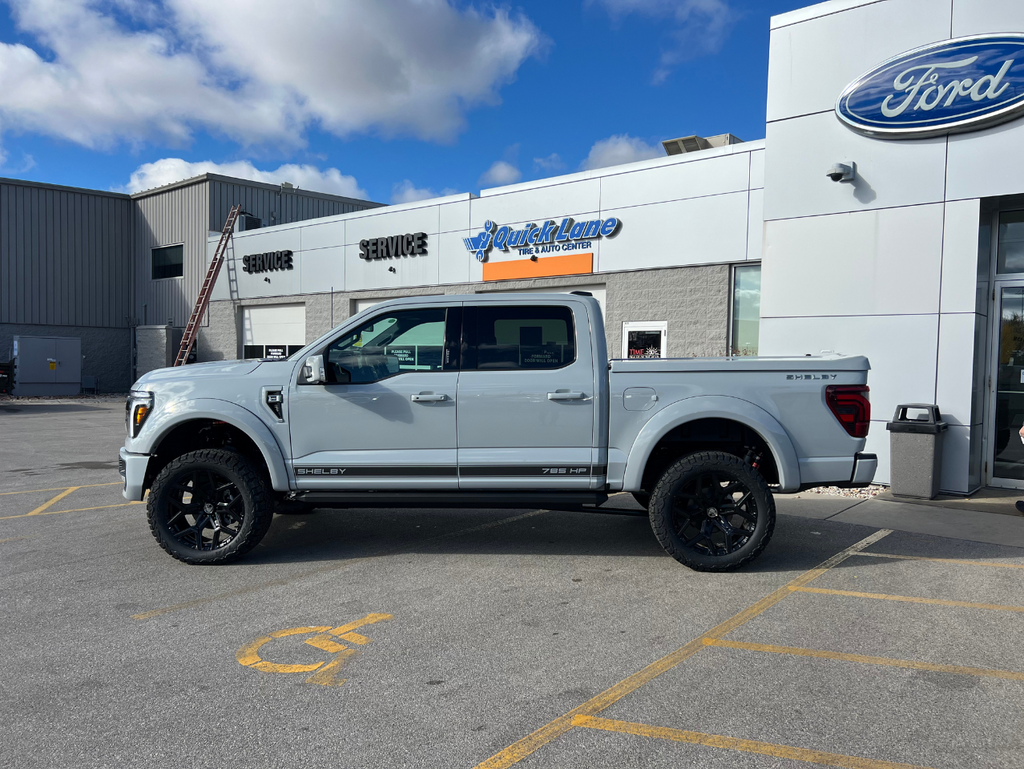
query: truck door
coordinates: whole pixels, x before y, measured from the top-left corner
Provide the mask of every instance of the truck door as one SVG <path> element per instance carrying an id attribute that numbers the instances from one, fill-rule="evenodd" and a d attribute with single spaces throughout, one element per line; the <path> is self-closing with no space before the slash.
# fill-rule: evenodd
<path id="1" fill-rule="evenodd" d="M 596 399 L 593 355 L 587 331 L 589 322 L 585 309 L 558 303 L 527 305 L 496 302 L 464 307 L 462 363 L 457 402 L 459 483 L 462 489 L 588 489 L 604 483 L 605 468 L 595 464 L 594 437 Z"/>
<path id="2" fill-rule="evenodd" d="M 458 487 L 456 445 L 456 395 L 461 315 L 461 306 L 434 306 L 421 308 L 385 310 L 334 340 L 323 349 L 327 385 L 295 384 L 289 402 L 292 465 L 298 489 L 454 489 Z"/>

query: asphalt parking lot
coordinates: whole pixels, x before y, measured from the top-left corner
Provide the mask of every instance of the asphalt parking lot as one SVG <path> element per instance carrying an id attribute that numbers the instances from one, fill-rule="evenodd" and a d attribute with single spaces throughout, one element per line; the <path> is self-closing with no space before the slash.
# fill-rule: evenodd
<path id="1" fill-rule="evenodd" d="M 349 510 L 277 517 L 267 538 L 246 560 L 226 567 L 189 567 L 166 556 L 149 533 L 142 506 L 121 499 L 115 454 L 124 437 L 121 403 L 60 405 L 0 403 L 0 720 L 0 765 L 15 767 L 611 767 L 1021 767 L 1024 757 L 1024 549 L 782 514 L 767 553 L 748 570 L 719 576 L 688 571 L 662 552 L 645 518 L 544 511 Z"/>

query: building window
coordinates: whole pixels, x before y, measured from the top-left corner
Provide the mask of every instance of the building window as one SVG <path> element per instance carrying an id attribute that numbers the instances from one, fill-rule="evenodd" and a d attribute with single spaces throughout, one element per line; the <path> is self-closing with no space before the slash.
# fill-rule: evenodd
<path id="1" fill-rule="evenodd" d="M 183 245 L 175 245 L 152 249 L 152 279 L 159 279 L 179 277 L 183 277 Z"/>
<path id="2" fill-rule="evenodd" d="M 998 253 L 997 272 L 1001 274 L 1006 273 L 1017 273 L 1024 272 L 1024 211 L 1004 211 L 999 214 L 998 241 Z"/>
<path id="3" fill-rule="evenodd" d="M 730 355 L 758 355 L 758 348 L 760 305 L 761 265 L 737 265 L 733 272 L 732 312 L 730 346 Z"/>
<path id="4" fill-rule="evenodd" d="M 652 358 L 665 358 L 667 354 L 667 321 L 656 321 L 654 322 L 623 322 L 622 331 L 622 357 L 629 359 Z"/>

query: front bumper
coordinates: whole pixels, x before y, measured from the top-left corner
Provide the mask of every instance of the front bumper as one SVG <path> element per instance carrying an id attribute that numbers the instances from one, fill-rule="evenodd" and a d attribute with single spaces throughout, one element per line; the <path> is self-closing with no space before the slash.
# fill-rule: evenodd
<path id="1" fill-rule="evenodd" d="M 130 501 L 142 501 L 144 493 L 144 483 L 150 455 L 129 453 L 125 448 L 121 448 L 119 454 L 119 471 L 123 480 L 123 496 Z"/>

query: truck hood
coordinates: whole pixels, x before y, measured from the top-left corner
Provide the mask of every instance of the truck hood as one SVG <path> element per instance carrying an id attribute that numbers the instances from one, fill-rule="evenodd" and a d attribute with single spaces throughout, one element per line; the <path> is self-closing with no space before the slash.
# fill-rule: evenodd
<path id="1" fill-rule="evenodd" d="M 201 378 L 216 377 L 225 378 L 240 377 L 252 373 L 261 365 L 259 360 L 251 361 L 220 361 L 194 364 L 178 367 L 157 369 L 146 374 L 137 380 L 131 389 L 147 389 L 146 385 L 154 385 L 159 386 L 170 383 L 183 382 L 190 382 Z"/>

